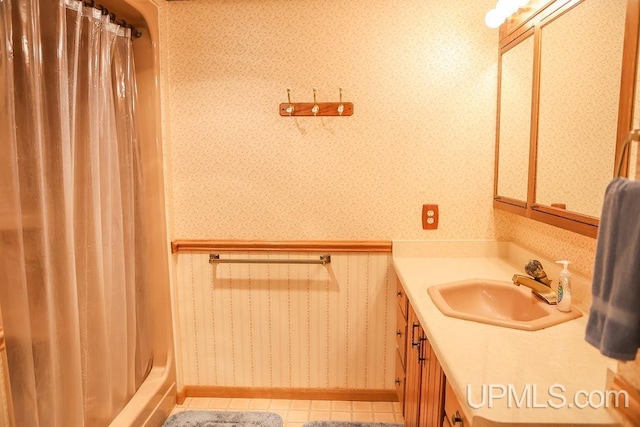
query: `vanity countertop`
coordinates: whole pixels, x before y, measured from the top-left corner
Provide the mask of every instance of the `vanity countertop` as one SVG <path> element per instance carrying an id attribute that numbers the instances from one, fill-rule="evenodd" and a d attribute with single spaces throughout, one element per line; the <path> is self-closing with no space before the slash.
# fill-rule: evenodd
<path id="1" fill-rule="evenodd" d="M 614 419 L 600 399 L 607 389 L 607 374 L 616 370 L 617 362 L 604 356 L 584 340 L 587 316 L 582 306 L 584 316 L 549 328 L 536 331 L 524 331 L 479 323 L 445 316 L 433 303 L 427 291 L 429 287 L 449 282 L 474 278 L 509 281 L 514 273 L 522 273 L 522 259 L 533 257 L 541 260 L 545 266 L 553 262 L 536 256 L 514 244 L 505 242 L 427 242 L 393 241 L 393 262 L 396 272 L 442 366 L 472 426 L 524 425 L 531 426 L 556 424 L 580 426 L 616 425 Z M 512 397 L 499 398 L 503 391 Z M 589 406 L 589 394 L 592 402 Z"/>

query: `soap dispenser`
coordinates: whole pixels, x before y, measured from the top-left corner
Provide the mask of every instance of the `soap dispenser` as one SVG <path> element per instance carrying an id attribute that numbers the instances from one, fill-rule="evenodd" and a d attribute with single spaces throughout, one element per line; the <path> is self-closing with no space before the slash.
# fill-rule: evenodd
<path id="1" fill-rule="evenodd" d="M 571 261 L 563 260 L 561 261 L 555 261 L 558 263 L 563 265 L 563 270 L 560 272 L 558 290 L 557 307 L 558 311 L 567 312 L 571 311 L 571 274 L 568 269 L 568 265 Z"/>

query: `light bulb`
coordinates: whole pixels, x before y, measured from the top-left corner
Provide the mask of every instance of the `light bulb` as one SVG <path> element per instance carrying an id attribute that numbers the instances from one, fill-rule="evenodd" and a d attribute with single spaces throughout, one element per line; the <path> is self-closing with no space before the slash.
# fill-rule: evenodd
<path id="1" fill-rule="evenodd" d="M 501 12 L 496 9 L 490 9 L 485 16 L 485 22 L 488 27 L 492 28 L 496 28 L 500 27 L 505 20 L 505 16 Z"/>
<path id="2" fill-rule="evenodd" d="M 496 9 L 505 17 L 507 17 L 511 15 L 517 11 L 519 7 L 519 0 L 498 0 L 496 5 Z"/>

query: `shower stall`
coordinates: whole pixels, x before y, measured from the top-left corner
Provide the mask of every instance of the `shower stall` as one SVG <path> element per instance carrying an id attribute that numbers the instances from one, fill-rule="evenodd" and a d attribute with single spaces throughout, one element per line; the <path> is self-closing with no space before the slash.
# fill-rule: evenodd
<path id="1" fill-rule="evenodd" d="M 169 257 L 166 230 L 161 143 L 158 36 L 159 8 L 152 0 L 108 0 L 104 2 L 68 0 L 0 0 L 0 202 L 0 425 L 56 426 L 161 425 L 175 403 L 175 374 L 169 287 Z"/>

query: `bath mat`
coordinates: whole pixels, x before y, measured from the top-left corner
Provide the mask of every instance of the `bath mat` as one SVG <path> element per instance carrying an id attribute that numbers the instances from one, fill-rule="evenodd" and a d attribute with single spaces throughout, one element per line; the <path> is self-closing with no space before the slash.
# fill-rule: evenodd
<path id="1" fill-rule="evenodd" d="M 163 425 L 163 427 L 283 427 L 283 421 L 279 414 L 268 412 L 261 412 L 239 411 L 235 412 L 223 411 L 210 411 L 189 410 L 178 412 L 170 416 Z"/>
<path id="2" fill-rule="evenodd" d="M 403 425 L 401 424 L 377 423 L 373 422 L 361 422 L 339 421 L 313 421 L 305 423 L 302 427 L 403 427 Z"/>

